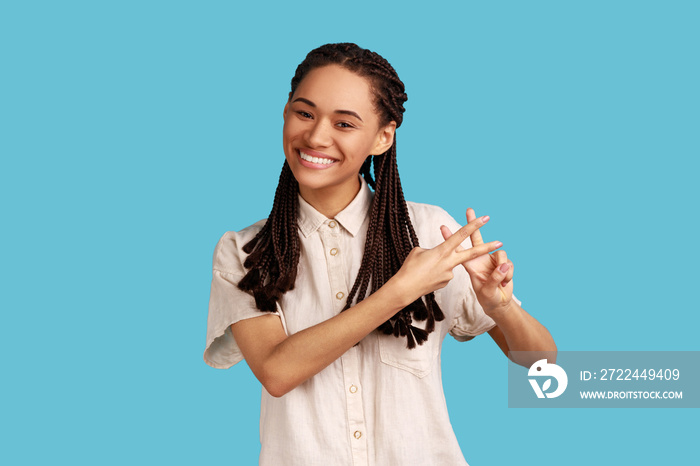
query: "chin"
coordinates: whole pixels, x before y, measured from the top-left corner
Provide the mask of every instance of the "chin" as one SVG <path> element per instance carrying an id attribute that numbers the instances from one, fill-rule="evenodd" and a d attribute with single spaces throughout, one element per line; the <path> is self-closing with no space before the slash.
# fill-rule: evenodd
<path id="1" fill-rule="evenodd" d="M 300 187 L 303 187 L 308 189 L 315 190 L 325 188 L 331 186 L 327 179 L 321 175 L 312 173 L 311 174 L 299 173 L 295 173 L 293 170 L 293 173 Z"/>

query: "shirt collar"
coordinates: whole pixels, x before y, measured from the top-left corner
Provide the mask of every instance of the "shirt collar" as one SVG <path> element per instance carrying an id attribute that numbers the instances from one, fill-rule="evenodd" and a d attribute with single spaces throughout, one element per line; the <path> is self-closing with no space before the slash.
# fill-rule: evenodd
<path id="1" fill-rule="evenodd" d="M 367 216 L 373 195 L 363 177 L 360 175 L 360 190 L 351 203 L 335 216 L 335 220 L 354 237 L 359 231 Z M 299 228 L 304 236 L 307 237 L 317 230 L 323 224 L 329 220 L 307 202 L 299 194 L 299 215 L 298 222 Z"/>

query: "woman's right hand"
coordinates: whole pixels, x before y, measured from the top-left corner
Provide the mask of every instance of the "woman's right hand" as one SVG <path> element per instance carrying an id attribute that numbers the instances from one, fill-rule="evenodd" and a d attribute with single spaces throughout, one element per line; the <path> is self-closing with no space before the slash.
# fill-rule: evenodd
<path id="1" fill-rule="evenodd" d="M 501 241 L 494 241 L 463 249 L 461 243 L 467 239 L 489 220 L 489 216 L 482 216 L 471 221 L 456 232 L 441 244 L 432 249 L 414 248 L 409 254 L 399 270 L 386 284 L 398 290 L 400 295 L 405 299 L 404 306 L 408 305 L 426 294 L 445 287 L 454 276 L 453 271 L 454 267 L 484 254 L 488 254 L 502 246 Z"/>

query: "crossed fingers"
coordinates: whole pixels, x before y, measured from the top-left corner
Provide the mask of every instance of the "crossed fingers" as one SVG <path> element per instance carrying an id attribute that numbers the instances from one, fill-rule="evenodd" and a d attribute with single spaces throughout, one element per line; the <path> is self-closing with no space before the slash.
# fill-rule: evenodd
<path id="1" fill-rule="evenodd" d="M 503 272 L 507 271 L 505 279 L 501 282 L 501 286 L 505 287 L 512 278 L 513 276 L 513 266 L 512 262 L 508 260 L 506 252 L 501 249 L 494 254 L 496 262 Z M 480 231 L 477 229 L 471 236 L 471 241 L 473 245 L 478 245 L 483 244 L 483 240 Z M 468 208 L 466 212 L 466 216 L 468 223 L 476 218 L 475 211 L 471 208 Z M 488 219 L 488 216 L 484 217 Z M 505 267 L 504 264 L 508 264 Z"/>
<path id="2" fill-rule="evenodd" d="M 484 243 L 478 229 L 486 224 L 489 220 L 488 216 L 476 218 L 473 211 L 471 211 L 471 218 L 468 218 L 469 222 L 452 234 L 447 227 L 442 226 L 443 236 L 447 238 L 438 248 L 442 249 L 444 253 L 452 252 L 455 256 L 455 265 L 466 262 L 482 255 L 487 254 L 501 247 L 502 243 L 499 241 L 495 241 Z M 472 243 L 472 247 L 468 249 L 464 249 L 460 244 L 468 238 L 471 238 Z"/>
<path id="3" fill-rule="evenodd" d="M 505 287 L 512 280 L 513 274 L 513 263 L 508 259 L 505 251 L 501 250 L 494 254 L 497 266 L 499 267 L 502 273 L 506 273 L 506 277 L 501 281 L 500 286 Z M 482 244 L 483 242 L 480 231 L 478 230 L 471 235 L 472 244 Z M 468 208 L 466 214 L 467 220 L 470 221 L 476 218 L 475 212 L 472 208 Z"/>
<path id="4" fill-rule="evenodd" d="M 454 248 L 455 254 L 458 256 L 464 253 L 472 252 L 463 264 L 469 273 L 469 268 L 465 262 L 475 258 L 484 254 L 488 254 L 502 246 L 502 243 L 498 241 L 484 243 L 483 239 L 480 232 L 480 227 L 489 221 L 489 217 L 485 216 L 477 218 L 473 209 L 469 208 L 466 213 L 468 224 L 461 228 L 452 235 L 448 227 L 442 226 L 441 229 L 443 236 L 446 240 L 443 244 L 446 248 Z M 512 279 L 513 275 L 513 263 L 508 259 L 505 251 L 500 250 L 491 255 L 491 262 L 495 268 L 491 274 L 489 283 L 486 287 L 494 290 L 498 288 L 503 298 L 508 299 L 501 288 L 507 286 Z M 466 250 L 460 245 L 468 236 L 471 240 L 472 248 Z"/>

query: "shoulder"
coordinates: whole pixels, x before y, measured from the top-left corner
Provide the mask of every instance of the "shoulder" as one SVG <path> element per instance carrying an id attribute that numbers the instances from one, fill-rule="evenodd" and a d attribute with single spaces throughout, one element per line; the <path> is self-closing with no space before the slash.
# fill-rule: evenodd
<path id="1" fill-rule="evenodd" d="M 410 214 L 412 218 L 416 218 L 416 220 L 437 221 L 450 219 L 448 220 L 454 221 L 450 215 L 441 207 L 434 205 L 407 201 L 406 203 Z"/>
<path id="2" fill-rule="evenodd" d="M 422 248 L 432 248 L 443 242 L 444 240 L 440 231 L 440 226 L 445 225 L 453 232 L 462 227 L 449 213 L 442 208 L 438 206 L 427 204 L 406 201 L 410 217 Z"/>
<path id="3" fill-rule="evenodd" d="M 266 223 L 266 218 L 239 231 L 228 231 L 220 238 L 215 248 L 213 260 L 213 269 L 224 273 L 241 274 L 245 274 L 243 263 L 248 254 L 243 251 L 243 247 L 256 236 Z"/>

